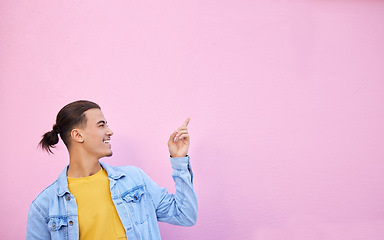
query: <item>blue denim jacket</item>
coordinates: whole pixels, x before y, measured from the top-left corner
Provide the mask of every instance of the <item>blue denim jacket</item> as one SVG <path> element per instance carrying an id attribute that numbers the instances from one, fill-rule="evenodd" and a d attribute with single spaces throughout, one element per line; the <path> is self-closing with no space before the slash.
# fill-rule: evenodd
<path id="1" fill-rule="evenodd" d="M 114 167 L 101 162 L 101 166 L 105 169 L 108 174 L 112 199 L 126 232 L 127 239 L 161 239 L 160 233 L 157 221 L 167 222 L 176 225 L 187 226 L 191 226 L 195 224 L 197 219 L 197 197 L 192 184 L 193 174 L 190 165 L 190 158 L 189 156 L 182 158 L 171 158 L 171 163 L 173 171 L 172 176 L 175 182 L 176 194 L 167 193 L 167 189 L 160 187 L 145 174 L 141 169 L 132 166 Z M 79 239 L 78 216 L 77 206 L 75 197 L 69 192 L 67 178 L 67 168 L 65 168 L 55 182 L 48 187 L 41 193 L 37 197 L 31 204 L 28 214 L 26 239 L 71 239 Z"/>

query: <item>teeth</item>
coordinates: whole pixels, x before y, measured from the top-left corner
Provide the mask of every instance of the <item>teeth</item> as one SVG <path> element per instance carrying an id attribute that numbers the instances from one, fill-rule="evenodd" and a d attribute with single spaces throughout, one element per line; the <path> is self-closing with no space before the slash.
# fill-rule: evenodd
<path id="1" fill-rule="evenodd" d="M 109 140 L 105 140 L 104 143 L 109 143 L 111 141 Z"/>

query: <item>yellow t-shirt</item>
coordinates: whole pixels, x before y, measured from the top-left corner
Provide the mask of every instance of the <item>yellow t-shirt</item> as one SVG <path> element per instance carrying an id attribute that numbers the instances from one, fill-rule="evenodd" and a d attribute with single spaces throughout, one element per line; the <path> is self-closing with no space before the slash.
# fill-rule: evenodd
<path id="1" fill-rule="evenodd" d="M 110 190 L 109 181 L 107 173 L 103 168 L 99 172 L 88 177 L 80 178 L 73 178 L 67 177 L 69 190 L 74 196 L 75 196 L 78 210 L 79 234 L 79 240 L 109 240 L 126 239 L 125 231 L 117 212 L 112 200 Z"/>

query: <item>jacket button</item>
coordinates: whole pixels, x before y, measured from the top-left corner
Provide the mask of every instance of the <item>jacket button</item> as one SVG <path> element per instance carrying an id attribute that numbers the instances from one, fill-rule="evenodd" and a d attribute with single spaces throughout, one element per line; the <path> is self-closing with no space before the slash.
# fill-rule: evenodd
<path id="1" fill-rule="evenodd" d="M 53 223 L 52 228 L 56 228 L 56 224 L 54 224 Z"/>
<path id="2" fill-rule="evenodd" d="M 133 197 L 135 198 L 133 199 L 138 200 L 138 197 L 136 196 Z"/>
<path id="3" fill-rule="evenodd" d="M 69 221 L 69 225 L 72 226 L 73 225 L 73 221 Z"/>
<path id="4" fill-rule="evenodd" d="M 66 198 L 67 201 L 70 201 L 70 197 L 69 194 Z"/>

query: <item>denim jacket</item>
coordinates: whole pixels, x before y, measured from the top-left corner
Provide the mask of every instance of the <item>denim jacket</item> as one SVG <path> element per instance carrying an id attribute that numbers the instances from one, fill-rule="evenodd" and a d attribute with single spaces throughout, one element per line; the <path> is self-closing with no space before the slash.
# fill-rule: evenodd
<path id="1" fill-rule="evenodd" d="M 187 226 L 191 226 L 195 224 L 197 219 L 197 197 L 192 184 L 193 178 L 193 174 L 190 165 L 190 158 L 187 156 L 183 158 L 171 158 L 171 164 L 173 169 L 172 176 L 175 182 L 176 194 L 167 193 L 167 189 L 160 187 L 145 174 L 141 169 L 131 166 L 116 167 L 100 162 L 101 166 L 105 169 L 108 175 L 112 200 L 124 227 L 126 233 L 127 239 L 161 239 L 160 233 L 157 221 L 167 222 L 176 225 Z M 76 200 L 74 196 L 70 192 L 68 188 L 67 175 L 67 167 L 62 172 L 56 181 L 39 194 L 32 203 L 28 212 L 26 240 L 39 239 L 51 239 L 55 240 L 68 239 L 79 239 L 78 214 Z"/>

